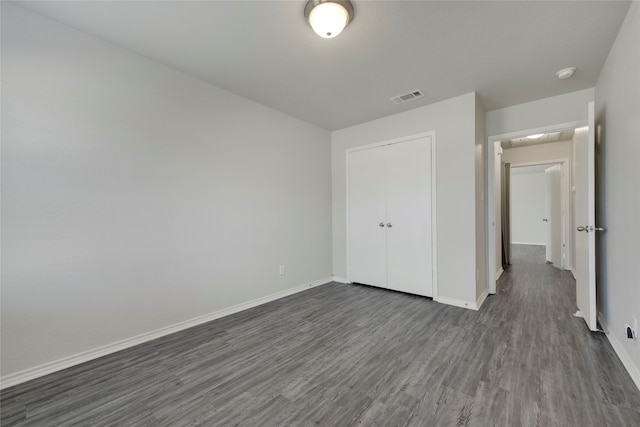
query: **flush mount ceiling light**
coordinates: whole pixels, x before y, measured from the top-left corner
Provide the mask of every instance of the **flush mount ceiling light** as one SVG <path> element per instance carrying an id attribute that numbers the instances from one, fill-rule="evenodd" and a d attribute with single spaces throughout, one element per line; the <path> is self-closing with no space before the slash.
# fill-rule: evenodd
<path id="1" fill-rule="evenodd" d="M 535 134 L 531 135 L 528 135 L 527 138 L 530 139 L 537 139 L 545 135 L 543 134 Z"/>
<path id="2" fill-rule="evenodd" d="M 353 18 L 354 15 L 352 3 L 348 0 L 310 0 L 305 4 L 304 15 L 311 27 L 320 37 L 327 38 L 332 38 L 337 36 Z"/>
<path id="3" fill-rule="evenodd" d="M 573 75 L 577 68 L 573 67 L 569 67 L 560 70 L 556 72 L 556 76 L 560 79 L 565 79 L 569 78 Z"/>

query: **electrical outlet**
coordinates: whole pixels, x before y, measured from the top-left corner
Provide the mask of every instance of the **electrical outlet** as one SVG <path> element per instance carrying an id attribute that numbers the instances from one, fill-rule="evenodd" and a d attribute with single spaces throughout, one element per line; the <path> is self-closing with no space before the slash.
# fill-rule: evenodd
<path id="1" fill-rule="evenodd" d="M 279 275 L 285 275 L 285 265 L 280 265 L 279 268 Z"/>
<path id="2" fill-rule="evenodd" d="M 635 335 L 633 330 L 631 326 L 629 324 L 625 324 L 624 326 L 625 330 L 624 333 L 627 339 L 634 339 Z"/>
<path id="3" fill-rule="evenodd" d="M 633 321 L 633 325 L 627 324 L 624 325 L 625 329 L 624 333 L 625 333 L 626 338 L 631 339 L 637 339 L 638 335 L 637 334 L 637 320 L 634 316 Z"/>

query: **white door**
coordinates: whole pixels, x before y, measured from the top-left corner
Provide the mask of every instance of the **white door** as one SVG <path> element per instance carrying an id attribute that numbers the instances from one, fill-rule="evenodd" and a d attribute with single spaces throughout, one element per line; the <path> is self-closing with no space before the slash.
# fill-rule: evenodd
<path id="1" fill-rule="evenodd" d="M 387 184 L 387 288 L 425 296 L 432 296 L 432 259 L 431 210 L 431 139 L 427 137 L 387 146 Z"/>
<path id="2" fill-rule="evenodd" d="M 546 230 L 547 234 L 546 245 L 546 260 L 550 262 L 555 266 L 559 268 L 563 268 L 562 251 L 562 202 L 561 198 L 562 178 L 561 166 L 557 164 L 545 170 L 546 188 Z"/>
<path id="3" fill-rule="evenodd" d="M 387 281 L 386 272 L 386 202 L 385 198 L 386 176 L 386 169 L 385 150 L 378 148 L 349 152 L 348 190 L 350 272 L 350 281 L 384 287 Z"/>
<path id="4" fill-rule="evenodd" d="M 595 234 L 596 230 L 595 217 L 595 132 L 594 103 L 590 102 L 587 107 L 586 117 L 583 126 L 575 130 L 574 139 L 575 173 L 575 222 L 576 228 L 575 235 L 576 257 L 576 283 L 577 305 L 580 313 L 591 330 L 597 330 L 596 305 L 595 260 Z"/>

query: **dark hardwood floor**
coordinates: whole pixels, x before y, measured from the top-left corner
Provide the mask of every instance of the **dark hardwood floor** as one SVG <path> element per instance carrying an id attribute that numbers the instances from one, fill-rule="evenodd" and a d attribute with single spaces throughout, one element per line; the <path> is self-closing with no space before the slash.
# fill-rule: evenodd
<path id="1" fill-rule="evenodd" d="M 389 426 L 640 426 L 640 394 L 603 334 L 589 332 L 582 319 L 575 318 L 575 285 L 571 274 L 545 264 L 537 247 L 515 247 L 513 265 L 501 276 L 497 295 L 489 297 L 479 312 L 439 304 L 425 298 L 363 286 L 331 283 L 4 390 L 1 394 L 1 425 L 168 426 L 199 425 L 277 426 L 292 425 L 346 426 L 355 424 Z"/>

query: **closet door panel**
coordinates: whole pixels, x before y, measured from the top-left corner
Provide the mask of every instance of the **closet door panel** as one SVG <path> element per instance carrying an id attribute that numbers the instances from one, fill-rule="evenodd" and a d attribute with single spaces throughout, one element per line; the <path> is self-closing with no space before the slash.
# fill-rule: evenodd
<path id="1" fill-rule="evenodd" d="M 431 139 L 426 137 L 414 140 L 387 146 L 386 197 L 387 221 L 387 288 L 432 297 L 432 247 L 431 224 Z"/>
<path id="2" fill-rule="evenodd" d="M 386 225 L 385 179 L 385 150 L 380 148 L 373 148 L 349 153 L 348 195 L 349 193 L 349 240 L 350 266 L 349 279 L 354 282 L 382 287 L 386 287 Z"/>

